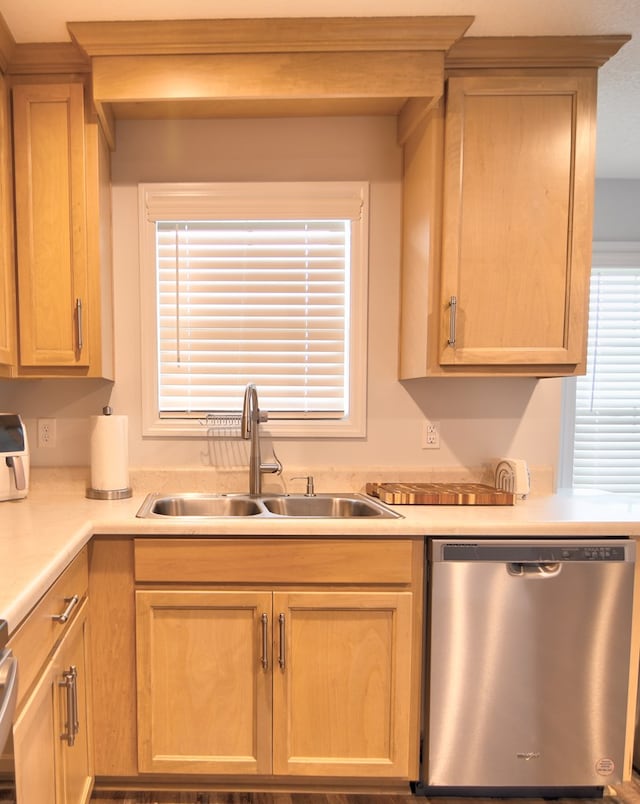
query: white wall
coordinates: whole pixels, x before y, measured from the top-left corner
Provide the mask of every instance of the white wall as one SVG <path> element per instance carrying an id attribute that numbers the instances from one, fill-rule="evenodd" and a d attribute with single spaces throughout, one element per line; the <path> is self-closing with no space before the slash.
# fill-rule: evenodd
<path id="1" fill-rule="evenodd" d="M 137 183 L 141 181 L 184 181 L 365 179 L 371 181 L 368 426 L 367 439 L 281 440 L 275 445 L 285 466 L 326 468 L 332 466 L 476 466 L 496 455 L 522 456 L 533 466 L 555 466 L 558 442 L 561 380 L 495 379 L 429 379 L 399 383 L 397 375 L 401 197 L 401 152 L 395 141 L 394 118 L 347 118 L 305 120 L 133 121 L 119 123 L 117 149 L 112 156 L 116 343 L 116 384 L 81 380 L 0 382 L 0 408 L 19 411 L 26 417 L 31 439 L 34 465 L 87 465 L 89 460 L 88 418 L 109 402 L 117 413 L 128 413 L 130 429 L 130 462 L 132 467 L 199 466 L 208 462 L 211 454 L 203 440 L 191 439 L 150 439 L 141 437 L 137 209 Z M 57 417 L 58 447 L 45 450 L 36 447 L 34 428 L 37 417 Z M 419 448 L 424 417 L 441 422 L 441 449 L 428 451 Z"/>
<path id="2" fill-rule="evenodd" d="M 640 180 L 597 179 L 596 184 L 594 227 L 593 240 L 598 241 L 640 241 Z"/>

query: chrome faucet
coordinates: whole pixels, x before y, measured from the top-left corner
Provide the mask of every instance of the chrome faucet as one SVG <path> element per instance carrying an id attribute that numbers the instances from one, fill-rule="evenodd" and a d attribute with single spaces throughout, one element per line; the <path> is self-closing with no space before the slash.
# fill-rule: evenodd
<path id="1" fill-rule="evenodd" d="M 250 383 L 245 388 L 241 426 L 241 434 L 243 439 L 250 440 L 249 483 L 249 494 L 256 497 L 262 493 L 262 473 L 270 473 L 281 474 L 283 467 L 274 452 L 274 461 L 269 463 L 262 463 L 259 424 L 268 420 L 268 413 L 260 411 L 256 384 Z"/>

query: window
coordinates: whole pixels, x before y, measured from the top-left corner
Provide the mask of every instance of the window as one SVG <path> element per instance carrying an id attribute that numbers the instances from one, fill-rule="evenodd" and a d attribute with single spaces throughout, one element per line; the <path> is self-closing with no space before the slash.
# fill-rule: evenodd
<path id="1" fill-rule="evenodd" d="M 201 423 L 208 415 L 240 412 L 245 385 L 251 381 L 258 386 L 261 408 L 269 412 L 268 431 L 278 435 L 365 435 L 368 185 L 361 183 L 305 183 L 149 184 L 140 186 L 143 359 L 143 425 L 145 434 L 202 435 Z"/>
<path id="2" fill-rule="evenodd" d="M 640 493 L 640 244 L 597 244 L 594 250 L 594 263 L 591 277 L 587 375 L 567 381 L 565 392 L 566 425 L 570 422 L 568 443 L 564 446 L 568 457 L 564 485 L 580 488 L 596 488 L 613 492 Z"/>

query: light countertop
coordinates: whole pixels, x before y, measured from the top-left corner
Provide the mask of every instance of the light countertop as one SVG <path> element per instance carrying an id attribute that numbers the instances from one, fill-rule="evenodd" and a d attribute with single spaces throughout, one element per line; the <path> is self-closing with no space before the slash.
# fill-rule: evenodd
<path id="1" fill-rule="evenodd" d="M 11 633 L 84 545 L 95 535 L 144 535 L 287 537 L 301 536 L 336 537 L 376 537 L 469 536 L 473 537 L 508 536 L 578 537 L 617 536 L 640 537 L 640 498 L 624 498 L 603 494 L 563 494 L 533 497 L 510 506 L 390 506 L 403 515 L 398 519 L 286 519 L 235 518 L 198 521 L 185 527 L 183 522 L 136 518 L 136 514 L 147 493 L 135 493 L 131 499 L 115 501 L 90 500 L 86 498 L 84 484 L 76 482 L 65 485 L 55 484 L 53 492 L 45 482 L 34 483 L 26 500 L 0 502 L 0 619 L 7 619 Z"/>

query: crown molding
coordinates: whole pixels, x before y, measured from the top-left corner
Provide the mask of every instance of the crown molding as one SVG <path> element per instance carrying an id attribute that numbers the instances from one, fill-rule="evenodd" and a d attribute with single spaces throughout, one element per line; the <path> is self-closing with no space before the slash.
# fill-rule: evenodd
<path id="1" fill-rule="evenodd" d="M 67 27 L 73 40 L 88 56 L 198 54 L 367 51 L 415 51 L 434 50 L 445 51 L 464 34 L 474 20 L 473 16 L 419 16 L 415 17 L 370 17 L 231 19 L 93 22 L 68 22 Z"/>
<path id="2" fill-rule="evenodd" d="M 618 52 L 623 45 L 632 38 L 628 35 L 593 35 L 595 36 L 466 37 L 457 41 L 445 55 L 445 66 L 446 70 L 471 69 L 531 68 L 599 68 Z"/>
<path id="3" fill-rule="evenodd" d="M 8 72 L 13 75 L 53 74 L 68 73 L 89 73 L 91 68 L 90 60 L 72 43 L 35 43 L 31 44 L 16 44 L 8 68 Z"/>

